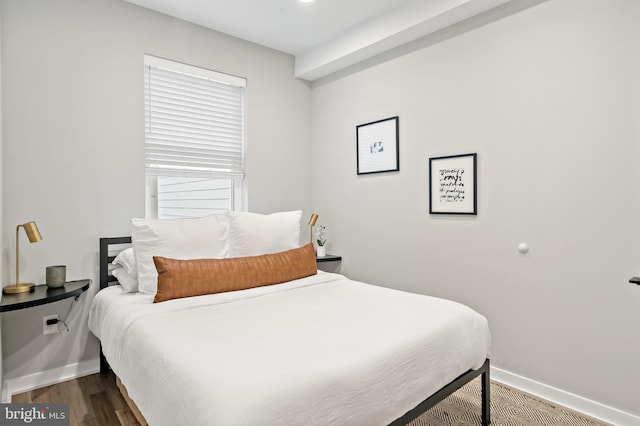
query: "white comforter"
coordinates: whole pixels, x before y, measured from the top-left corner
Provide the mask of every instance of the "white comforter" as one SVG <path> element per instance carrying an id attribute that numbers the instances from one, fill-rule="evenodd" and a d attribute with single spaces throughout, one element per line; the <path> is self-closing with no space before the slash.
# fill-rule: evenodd
<path id="1" fill-rule="evenodd" d="M 490 336 L 486 319 L 466 306 L 451 301 L 379 287 L 349 280 L 341 275 L 320 272 L 314 276 L 282 284 L 241 291 L 181 299 L 152 304 L 152 296 L 126 293 L 118 285 L 100 291 L 93 301 L 89 321 L 90 330 L 101 340 L 106 358 L 149 423 L 154 426 L 167 425 L 385 425 L 396 419 L 466 370 L 479 368 L 489 354 Z"/>

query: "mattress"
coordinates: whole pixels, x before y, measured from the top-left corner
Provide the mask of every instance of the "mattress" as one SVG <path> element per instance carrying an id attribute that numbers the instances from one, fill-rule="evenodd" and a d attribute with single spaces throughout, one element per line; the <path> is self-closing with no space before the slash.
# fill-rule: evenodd
<path id="1" fill-rule="evenodd" d="M 90 309 L 89 328 L 102 342 L 104 355 L 149 423 L 153 425 L 364 425 L 385 425 L 398 418 L 465 371 L 481 368 L 490 351 L 490 334 L 486 319 L 470 308 L 452 301 L 385 288 L 351 280 L 343 276 L 319 271 L 317 275 L 281 284 L 233 292 L 179 299 L 153 304 L 153 296 L 125 292 L 119 285 L 106 288 L 97 294 Z"/>

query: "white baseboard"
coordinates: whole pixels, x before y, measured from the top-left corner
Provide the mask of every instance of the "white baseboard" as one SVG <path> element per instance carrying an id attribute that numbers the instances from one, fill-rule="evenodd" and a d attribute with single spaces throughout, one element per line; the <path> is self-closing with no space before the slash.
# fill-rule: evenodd
<path id="1" fill-rule="evenodd" d="M 491 379 L 535 396 L 563 406 L 591 417 L 618 426 L 640 426 L 640 417 L 577 395 L 498 368 L 492 366 L 490 371 Z"/>
<path id="2" fill-rule="evenodd" d="M 5 380 L 2 386 L 2 403 L 10 403 L 12 395 L 43 387 L 92 374 L 99 372 L 99 362 L 95 361 L 86 361 L 65 366 L 16 378 Z"/>

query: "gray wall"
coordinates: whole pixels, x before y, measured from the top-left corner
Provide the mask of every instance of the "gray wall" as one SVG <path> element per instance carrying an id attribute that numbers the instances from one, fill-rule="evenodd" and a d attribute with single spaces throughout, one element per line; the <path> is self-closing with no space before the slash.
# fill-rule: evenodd
<path id="1" fill-rule="evenodd" d="M 70 316 L 71 334 L 42 336 L 42 316 L 57 313 L 64 318 L 71 302 L 63 302 L 4 315 L 2 330 L 5 380 L 88 360 L 97 360 L 98 343 L 85 326 L 89 304 L 97 285 L 97 261 L 98 237 L 129 234 L 129 218 L 144 216 L 143 119 L 143 54 L 150 54 L 248 78 L 248 139 L 247 176 L 250 211 L 263 212 L 296 209 L 310 210 L 310 85 L 294 78 L 293 57 L 239 40 L 117 0 L 28 0 L 0 2 L 2 17 L 2 75 L 4 216 L 3 265 L 2 283 L 9 283 L 14 277 L 15 225 L 36 219 L 44 240 L 34 245 L 21 238 L 21 278 L 44 283 L 45 265 L 66 264 L 68 279 L 93 278 L 94 289 L 82 298 Z"/>
<path id="2" fill-rule="evenodd" d="M 640 162 L 640 2 L 629 0 L 553 0 L 462 35 L 363 70 L 314 84 L 312 96 L 313 205 L 330 232 L 329 251 L 343 255 L 342 272 L 353 278 L 392 287 L 454 299 L 471 306 L 489 318 L 493 337 L 492 361 L 494 366 L 638 415 L 637 381 L 640 376 L 640 288 L 627 283 L 629 277 L 640 274 L 639 214 Z M 478 152 L 478 215 L 474 217 L 437 217 L 428 215 L 428 157 Z M 400 173 L 356 176 L 355 125 L 396 115 L 400 116 Z M 530 253 L 522 256 L 516 249 L 520 242 L 529 243 Z"/>
<path id="3" fill-rule="evenodd" d="M 3 173 L 2 174 L 3 165 L 2 156 L 3 138 L 2 125 L 3 121 L 2 114 L 2 103 L 0 102 L 0 224 L 3 224 L 3 192 L 2 179 Z M 2 370 L 3 372 L 2 347 L 1 331 L 2 323 L 2 315 L 0 315 L 0 397 L 2 393 L 3 379 Z M 2 36 L 1 17 L 2 11 L 0 8 L 0 100 L 2 99 L 2 83 L 1 85 L 2 77 Z M 3 262 L 0 260 L 0 277 L 3 277 Z M 4 234 L 2 225 L 0 227 L 0 241 L 3 241 L 3 236 Z M 2 296 L 0 295 L 0 301 Z"/>

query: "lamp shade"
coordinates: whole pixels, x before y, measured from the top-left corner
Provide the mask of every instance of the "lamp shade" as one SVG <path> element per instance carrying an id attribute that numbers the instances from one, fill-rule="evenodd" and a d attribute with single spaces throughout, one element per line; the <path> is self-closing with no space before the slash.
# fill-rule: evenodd
<path id="1" fill-rule="evenodd" d="M 314 227 L 319 217 L 317 213 L 312 213 L 312 214 L 309 221 L 310 231 L 310 242 L 313 243 L 313 225 Z"/>
<path id="2" fill-rule="evenodd" d="M 33 243 L 38 242 L 42 240 L 42 237 L 39 231 L 35 222 L 31 221 L 22 225 L 23 229 L 24 228 L 30 243 Z"/>

